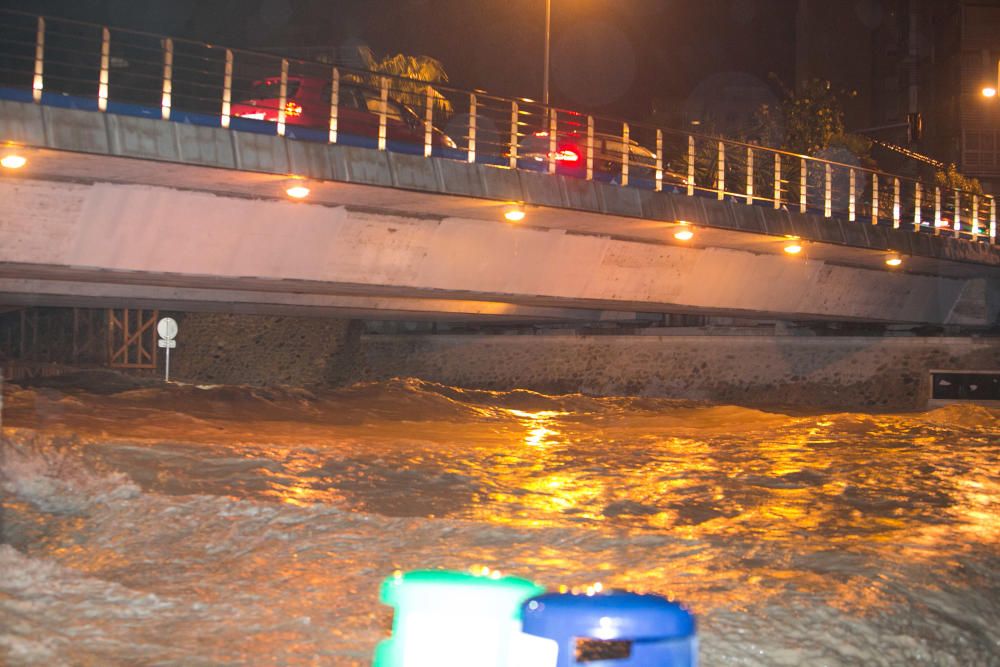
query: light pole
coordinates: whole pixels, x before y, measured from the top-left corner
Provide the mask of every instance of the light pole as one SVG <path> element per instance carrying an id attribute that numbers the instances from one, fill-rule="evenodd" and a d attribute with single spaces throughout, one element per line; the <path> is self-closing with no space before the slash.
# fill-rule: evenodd
<path id="1" fill-rule="evenodd" d="M 543 105 L 548 106 L 549 102 L 550 55 L 550 44 L 551 4 L 551 0 L 545 0 L 545 24 L 543 78 Z"/>

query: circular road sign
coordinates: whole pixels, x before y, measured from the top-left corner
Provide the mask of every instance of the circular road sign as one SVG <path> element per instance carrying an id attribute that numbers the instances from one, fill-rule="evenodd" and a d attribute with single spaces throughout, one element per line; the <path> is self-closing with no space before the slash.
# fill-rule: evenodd
<path id="1" fill-rule="evenodd" d="M 167 340 L 171 340 L 176 337 L 178 330 L 178 326 L 175 320 L 169 317 L 166 317 L 159 320 L 157 327 L 157 331 L 160 337 Z"/>

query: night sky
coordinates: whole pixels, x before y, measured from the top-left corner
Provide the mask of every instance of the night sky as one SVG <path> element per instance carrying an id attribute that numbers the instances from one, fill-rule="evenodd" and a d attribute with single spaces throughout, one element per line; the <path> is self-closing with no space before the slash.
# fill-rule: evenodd
<path id="1" fill-rule="evenodd" d="M 212 42 L 229 46 L 301 53 L 306 46 L 324 49 L 358 43 L 370 46 L 378 54 L 401 52 L 433 56 L 443 62 L 454 86 L 509 96 L 541 98 L 544 0 L 0 0 L 1 7 L 83 20 Z M 552 101 L 555 105 L 643 120 L 656 110 L 683 105 L 698 90 L 731 77 L 753 77 L 766 83 L 769 71 L 791 83 L 794 75 L 794 0 L 553 0 L 552 37 L 553 50 Z"/>

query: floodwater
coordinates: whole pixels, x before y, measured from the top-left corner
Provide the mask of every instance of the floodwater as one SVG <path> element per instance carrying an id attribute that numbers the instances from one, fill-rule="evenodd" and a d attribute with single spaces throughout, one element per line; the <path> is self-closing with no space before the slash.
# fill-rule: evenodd
<path id="1" fill-rule="evenodd" d="M 0 556 L 0 663 L 10 665 L 364 665 L 391 625 L 391 610 L 377 603 L 378 582 L 396 569 L 490 567 L 553 587 L 593 585 L 659 592 L 687 603 L 698 616 L 702 665 L 1000 665 L 1000 411 L 966 405 L 922 413 L 789 415 L 734 407 L 645 398 L 598 398 L 465 390 L 411 380 L 400 380 L 326 392 L 183 386 L 92 386 L 86 391 L 59 384 L 5 389 Z"/>

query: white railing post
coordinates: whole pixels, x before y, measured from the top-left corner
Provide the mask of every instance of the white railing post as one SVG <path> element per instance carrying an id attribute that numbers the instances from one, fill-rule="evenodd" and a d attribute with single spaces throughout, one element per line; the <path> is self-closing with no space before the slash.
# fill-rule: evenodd
<path id="1" fill-rule="evenodd" d="M 856 222 L 856 175 L 855 171 L 852 167 L 849 171 L 849 187 L 848 210 L 848 217 L 850 222 Z"/>
<path id="2" fill-rule="evenodd" d="M 824 163 L 825 169 L 824 205 L 824 215 L 827 219 L 832 217 L 832 166 L 828 163 Z"/>
<path id="3" fill-rule="evenodd" d="M 233 53 L 230 49 L 226 49 L 225 54 L 224 77 L 221 110 L 221 127 L 226 128 L 230 127 L 231 113 L 232 81 L 233 75 Z"/>
<path id="4" fill-rule="evenodd" d="M 995 244 L 997 240 L 997 219 L 996 210 L 997 206 L 995 197 L 990 197 L 990 224 L 989 233 L 991 242 Z"/>
<path id="5" fill-rule="evenodd" d="M 921 209 L 922 205 L 922 186 L 920 182 L 915 182 L 914 199 L 914 218 L 913 223 L 915 232 L 919 232 L 922 222 L 922 213 Z"/>
<path id="6" fill-rule="evenodd" d="M 901 218 L 900 189 L 900 178 L 893 178 L 894 185 L 893 196 L 893 208 L 892 212 L 893 218 L 893 228 L 897 230 L 900 226 Z"/>
<path id="7" fill-rule="evenodd" d="M 431 157 L 433 153 L 433 122 L 434 100 L 434 89 L 429 84 L 426 88 L 425 97 L 424 136 L 424 157 Z"/>
<path id="8" fill-rule="evenodd" d="M 171 38 L 163 38 L 163 73 L 161 103 L 161 116 L 163 120 L 170 120 L 172 101 L 172 79 L 173 57 L 173 42 Z"/>
<path id="9" fill-rule="evenodd" d="M 774 188 L 773 199 L 774 209 L 776 210 L 780 209 L 782 202 L 782 168 L 781 153 L 774 153 Z"/>
<path id="10" fill-rule="evenodd" d="M 879 209 L 879 181 L 877 173 L 872 173 L 872 198 L 871 205 L 872 225 L 878 225 Z"/>
<path id="11" fill-rule="evenodd" d="M 804 158 L 800 158 L 800 192 L 799 211 L 804 214 L 807 210 L 808 164 L 807 160 Z"/>
<path id="12" fill-rule="evenodd" d="M 656 146 L 655 187 L 654 185 L 655 191 L 662 191 L 663 171 L 663 162 L 662 158 L 663 154 L 663 135 L 662 130 L 658 129 L 656 131 Z"/>
<path id="13" fill-rule="evenodd" d="M 468 163 L 475 163 L 476 159 L 476 153 L 477 99 L 475 93 L 470 93 L 470 106 L 468 132 L 467 157 Z"/>
<path id="14" fill-rule="evenodd" d="M 328 138 L 331 144 L 337 143 L 337 133 L 340 123 L 340 70 L 333 66 L 330 73 L 330 135 Z"/>
<path id="15" fill-rule="evenodd" d="M 328 139 L 329 143 L 337 143 L 338 139 L 340 82 L 339 68 L 333 67 L 331 74 L 331 88 L 329 114 L 329 132 Z"/>
<path id="16" fill-rule="evenodd" d="M 519 128 L 519 111 L 517 101 L 512 101 L 511 110 L 510 133 L 510 138 L 509 143 L 510 147 L 509 154 L 509 165 L 511 169 L 516 169 L 518 160 Z"/>
<path id="17" fill-rule="evenodd" d="M 45 31 L 45 21 L 43 17 L 38 17 L 37 21 L 36 42 L 34 66 L 34 73 L 32 87 L 33 100 L 37 103 L 41 103 L 43 89 L 44 55 Z"/>
<path id="18" fill-rule="evenodd" d="M 687 169 L 687 196 L 694 196 L 695 184 L 695 161 L 696 155 L 695 140 L 693 135 L 688 135 L 688 142 Z"/>
<path id="19" fill-rule="evenodd" d="M 725 193 L 725 144 L 720 140 L 718 144 L 717 171 L 716 180 L 717 199 L 721 201 L 724 199 Z"/>
<path id="20" fill-rule="evenodd" d="M 587 120 L 586 160 L 586 180 L 593 180 L 594 153 L 595 125 L 593 116 L 588 115 Z"/>
<path id="21" fill-rule="evenodd" d="M 98 94 L 98 107 L 100 111 L 106 111 L 108 104 L 109 71 L 110 57 L 110 30 L 105 26 L 102 30 L 102 39 Z"/>
<path id="22" fill-rule="evenodd" d="M 630 128 L 628 122 L 623 122 L 621 165 L 621 186 L 626 187 L 629 182 L 629 156 Z"/>
<path id="23" fill-rule="evenodd" d="M 377 139 L 378 144 L 377 147 L 379 151 L 385 151 L 387 147 L 387 127 L 388 105 L 388 77 L 380 77 L 380 84 L 379 123 Z"/>
<path id="24" fill-rule="evenodd" d="M 280 137 L 285 135 L 288 73 L 289 68 L 287 59 L 282 59 L 281 64 L 278 111 L 277 116 L 277 133 Z"/>
<path id="25" fill-rule="evenodd" d="M 979 234 L 980 227 L 979 224 L 979 216 L 978 195 L 974 194 L 972 196 L 971 232 L 974 240 Z"/>
<path id="26" fill-rule="evenodd" d="M 548 174 L 555 174 L 557 167 L 557 151 L 558 143 L 557 138 L 558 122 L 557 111 L 554 109 L 548 109 L 549 124 L 548 133 Z"/>
<path id="27" fill-rule="evenodd" d="M 746 205 L 752 205 L 754 197 L 754 157 L 753 148 L 748 145 L 747 150 L 746 187 Z"/>
<path id="28" fill-rule="evenodd" d="M 940 187 L 935 187 L 935 202 L 934 225 L 934 234 L 939 236 L 942 223 L 942 195 Z"/>
<path id="29" fill-rule="evenodd" d="M 954 211 L 953 230 L 956 232 L 961 232 L 961 196 L 959 190 L 953 190 Z"/>

